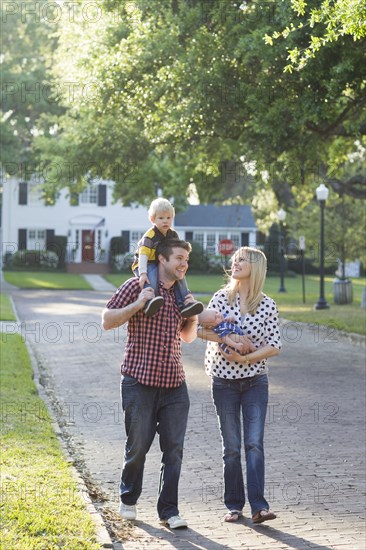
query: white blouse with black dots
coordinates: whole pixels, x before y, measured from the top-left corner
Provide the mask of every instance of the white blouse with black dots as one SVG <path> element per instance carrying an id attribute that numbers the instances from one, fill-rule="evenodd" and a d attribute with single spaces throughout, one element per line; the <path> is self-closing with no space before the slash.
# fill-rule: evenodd
<path id="1" fill-rule="evenodd" d="M 278 323 L 278 312 L 276 304 L 272 299 L 264 294 L 255 314 L 242 315 L 240 309 L 240 298 L 237 294 L 235 306 L 230 305 L 227 300 L 227 291 L 221 290 L 214 294 L 208 305 L 208 309 L 213 309 L 219 311 L 224 314 L 229 315 L 235 319 L 235 323 L 241 328 L 244 334 L 248 336 L 257 348 L 264 345 L 270 345 L 281 350 L 281 344 L 280 333 Z M 264 359 L 252 364 L 247 365 L 232 361 L 228 361 L 220 352 L 219 346 L 217 342 L 208 341 L 205 356 L 205 367 L 207 375 L 228 379 L 234 379 L 251 377 L 255 375 L 267 373 L 267 360 Z"/>

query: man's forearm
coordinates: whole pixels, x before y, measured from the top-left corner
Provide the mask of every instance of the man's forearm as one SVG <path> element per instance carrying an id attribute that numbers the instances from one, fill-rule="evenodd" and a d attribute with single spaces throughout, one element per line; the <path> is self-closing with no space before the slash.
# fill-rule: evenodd
<path id="1" fill-rule="evenodd" d="M 190 343 L 194 341 L 196 339 L 197 335 L 198 320 L 198 316 L 194 316 L 187 319 L 181 331 L 181 339 L 186 343 Z"/>
<path id="2" fill-rule="evenodd" d="M 211 329 L 206 328 L 202 326 L 198 328 L 197 332 L 197 336 L 202 339 L 205 340 L 214 341 L 212 342 L 222 343 L 223 339 Z"/>
<path id="3" fill-rule="evenodd" d="M 110 330 L 118 327 L 122 325 L 128 321 L 131 317 L 141 309 L 141 303 L 138 301 L 136 301 L 128 305 L 123 308 L 119 309 L 112 309 L 104 308 L 102 315 L 102 325 L 105 330 Z"/>

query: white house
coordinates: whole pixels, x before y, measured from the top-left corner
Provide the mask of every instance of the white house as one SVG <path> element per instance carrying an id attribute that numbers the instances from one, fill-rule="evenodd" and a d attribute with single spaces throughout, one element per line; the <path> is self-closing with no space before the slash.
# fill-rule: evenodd
<path id="1" fill-rule="evenodd" d="M 67 236 L 67 247 L 66 262 L 68 270 L 76 272 L 106 272 L 108 268 L 108 255 L 111 237 L 123 236 L 128 250 L 134 253 L 138 240 L 150 225 L 146 207 L 123 207 L 120 201 L 114 203 L 112 198 L 113 182 L 103 181 L 90 183 L 82 194 L 72 195 L 65 188 L 61 191 L 60 196 L 54 205 L 46 206 L 41 197 L 40 182 L 24 182 L 13 179 L 6 179 L 3 184 L 2 241 L 2 258 L 7 253 L 13 253 L 19 250 L 54 250 L 54 236 Z M 229 206 L 198 205 L 189 207 L 185 212 L 177 214 L 174 226 L 180 237 L 191 241 L 195 240 L 201 243 L 208 253 L 217 254 L 219 241 L 223 239 L 231 239 L 236 247 L 245 244 L 255 245 L 257 231 L 250 207 L 241 205 Z"/>

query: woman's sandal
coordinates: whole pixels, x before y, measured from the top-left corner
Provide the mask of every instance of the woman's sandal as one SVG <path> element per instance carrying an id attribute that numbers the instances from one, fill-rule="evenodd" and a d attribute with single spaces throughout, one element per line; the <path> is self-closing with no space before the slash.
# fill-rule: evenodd
<path id="1" fill-rule="evenodd" d="M 225 514 L 224 519 L 225 522 L 235 522 L 242 516 L 242 512 L 237 510 L 232 510 Z"/>
<path id="2" fill-rule="evenodd" d="M 253 523 L 261 523 L 270 520 L 276 519 L 277 516 L 273 513 L 268 510 L 261 510 L 252 516 L 252 519 Z"/>

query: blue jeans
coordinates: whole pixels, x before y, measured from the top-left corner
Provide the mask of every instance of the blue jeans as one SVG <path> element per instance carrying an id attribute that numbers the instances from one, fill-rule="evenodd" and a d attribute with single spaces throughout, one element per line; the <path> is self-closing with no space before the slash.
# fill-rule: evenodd
<path id="1" fill-rule="evenodd" d="M 263 441 L 265 420 L 268 401 L 268 375 L 258 375 L 248 378 L 231 380 L 213 377 L 212 384 L 212 394 L 218 418 L 223 445 L 224 477 L 224 500 L 226 507 L 230 510 L 242 510 L 245 503 L 245 497 L 243 475 L 241 461 L 241 417 L 243 424 L 245 457 L 246 462 L 247 493 L 252 515 L 260 510 L 270 508 L 264 496 L 264 454 Z"/>
<path id="2" fill-rule="evenodd" d="M 125 417 L 125 427 L 127 438 L 125 445 L 124 461 L 121 475 L 120 494 L 122 502 L 128 505 L 134 505 L 141 494 L 145 459 L 157 431 L 162 455 L 162 461 L 161 465 L 157 507 L 160 519 L 166 519 L 179 514 L 178 507 L 178 488 L 183 452 L 183 447 L 189 408 L 189 399 L 185 381 L 180 387 L 170 389 L 147 386 L 140 383 L 133 377 L 126 375 L 122 379 L 121 386 L 122 406 Z"/>
<path id="3" fill-rule="evenodd" d="M 184 305 L 184 299 L 189 292 L 185 277 L 183 280 L 175 282 L 174 287 L 175 298 L 178 305 L 181 310 Z M 148 263 L 147 269 L 147 273 L 150 283 L 150 284 L 146 283 L 144 287 L 152 287 L 155 292 L 155 296 L 159 295 L 158 274 L 158 268 L 157 264 L 153 263 Z M 134 269 L 134 274 L 138 277 L 139 275 L 138 268 Z"/>

